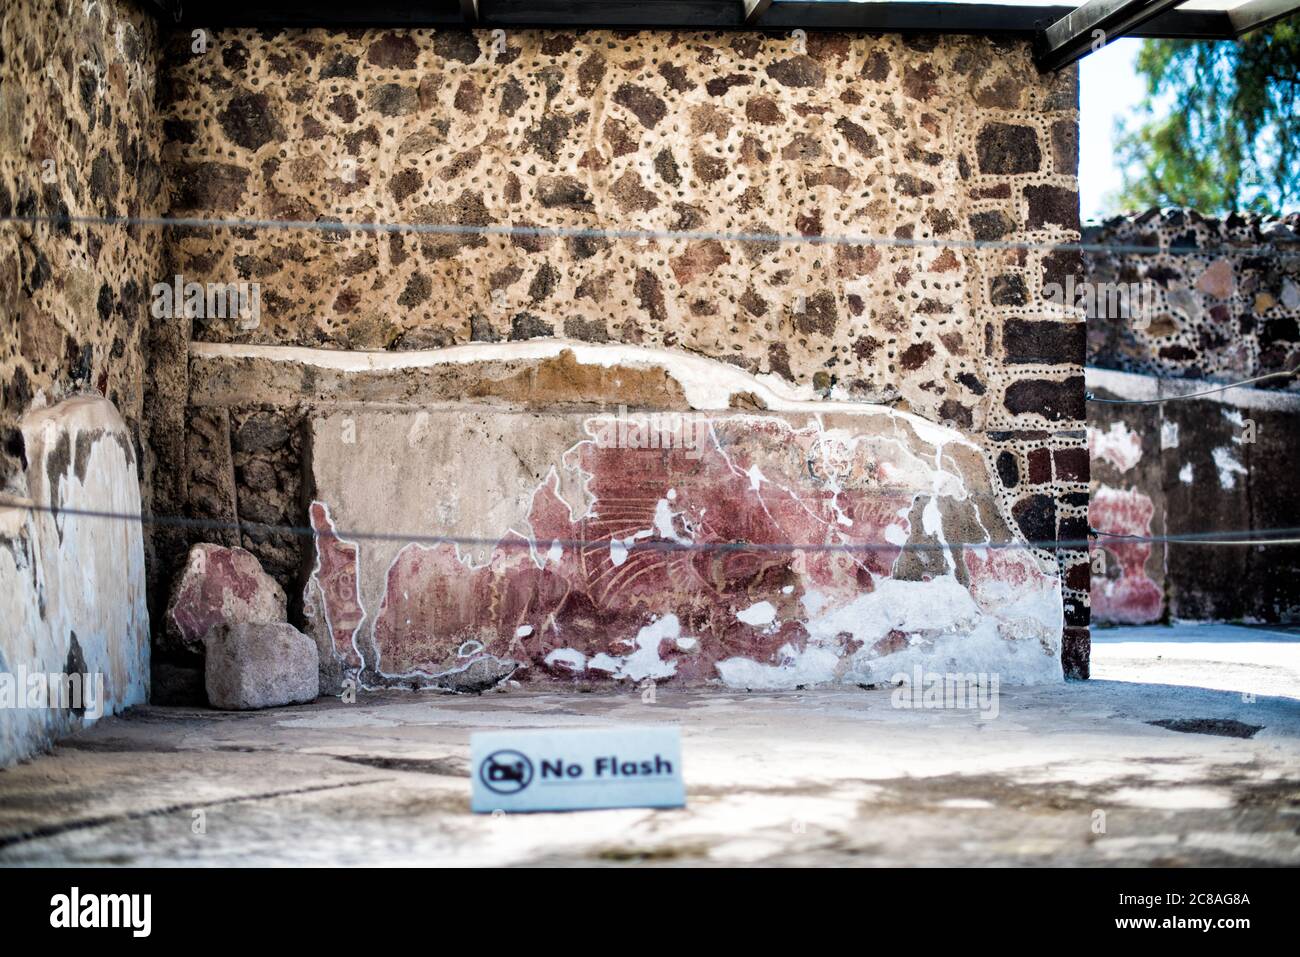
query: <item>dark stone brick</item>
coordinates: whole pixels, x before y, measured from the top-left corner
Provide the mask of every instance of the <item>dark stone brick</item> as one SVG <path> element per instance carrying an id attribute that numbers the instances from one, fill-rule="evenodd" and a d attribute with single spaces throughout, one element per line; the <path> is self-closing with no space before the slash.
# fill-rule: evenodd
<path id="1" fill-rule="evenodd" d="M 1000 452 L 996 461 L 996 466 L 1000 481 L 1004 488 L 1010 489 L 1016 487 L 1019 482 L 1019 469 L 1016 454 L 1008 450 Z"/>
<path id="2" fill-rule="evenodd" d="M 944 401 L 939 408 L 940 420 L 961 429 L 970 430 L 973 423 L 973 417 L 970 409 L 958 401 L 950 399 Z"/>
<path id="3" fill-rule="evenodd" d="M 434 50 L 438 56 L 467 64 L 473 63 L 481 56 L 478 41 L 470 31 L 438 30 L 434 32 Z"/>
<path id="4" fill-rule="evenodd" d="M 486 317 L 480 314 L 475 314 L 470 317 L 471 329 L 471 341 L 496 342 L 500 340 L 500 334 L 496 332 L 491 323 Z"/>
<path id="5" fill-rule="evenodd" d="M 1051 127 L 1051 137 L 1054 169 L 1058 173 L 1073 176 L 1077 175 L 1079 155 L 1079 138 L 1078 125 L 1074 120 L 1062 119 L 1054 122 Z"/>
<path id="6" fill-rule="evenodd" d="M 249 173 L 248 169 L 230 164 L 214 162 L 206 162 L 194 164 L 183 164 L 176 167 L 175 188 L 173 195 L 173 208 L 177 211 L 233 212 L 241 205 Z"/>
<path id="7" fill-rule="evenodd" d="M 415 67 L 419 49 L 414 39 L 409 34 L 389 32 L 382 35 L 371 44 L 367 53 L 367 58 L 370 63 L 381 68 L 400 69 L 411 69 Z"/>
<path id="8" fill-rule="evenodd" d="M 333 55 L 327 63 L 321 68 L 320 79 L 340 78 L 355 79 L 357 74 L 358 57 L 339 51 Z"/>
<path id="9" fill-rule="evenodd" d="M 991 304 L 997 306 L 1024 306 L 1028 301 L 1028 291 L 1024 278 L 1016 274 L 1005 274 L 992 277 L 989 286 L 989 295 Z"/>
<path id="10" fill-rule="evenodd" d="M 553 326 L 531 313 L 523 312 L 515 315 L 512 319 L 509 340 L 514 341 L 553 336 L 554 332 Z"/>
<path id="11" fill-rule="evenodd" d="M 284 132 L 272 112 L 268 96 L 263 93 L 246 93 L 234 95 L 217 118 L 224 132 L 231 141 L 244 148 L 255 150 L 275 139 L 283 139 Z"/>
<path id="12" fill-rule="evenodd" d="M 1069 482 L 1088 482 L 1090 477 L 1090 466 L 1087 448 L 1069 448 L 1054 450 L 1055 473 L 1058 481 Z"/>
<path id="13" fill-rule="evenodd" d="M 1042 257 L 1042 280 L 1044 284 L 1056 283 L 1064 288 L 1068 277 L 1073 276 L 1077 284 L 1083 280 L 1083 262 L 1081 254 L 1074 250 L 1053 250 Z"/>
<path id="14" fill-rule="evenodd" d="M 823 290 L 807 298 L 803 304 L 803 311 L 794 313 L 794 325 L 796 330 L 803 335 L 811 334 L 832 335 L 838 319 L 835 297 L 831 291 Z"/>
<path id="15" fill-rule="evenodd" d="M 1006 358 L 1009 363 L 1059 364 L 1064 363 L 1083 365 L 1085 356 L 1086 324 L 1082 322 L 1061 322 L 1042 320 L 1009 319 L 1004 326 L 1003 339 Z"/>
<path id="16" fill-rule="evenodd" d="M 1065 625 L 1072 627 L 1087 627 L 1090 622 L 1090 609 L 1086 599 L 1068 595 L 1064 597 L 1063 605 Z"/>
<path id="17" fill-rule="evenodd" d="M 1054 225 L 1073 230 L 1078 230 L 1080 225 L 1078 195 L 1076 191 L 1051 185 L 1026 186 L 1024 192 L 1028 205 L 1027 228 L 1033 230 L 1049 225 Z"/>
<path id="18" fill-rule="evenodd" d="M 1056 542 L 1056 503 L 1052 496 L 1045 494 L 1035 494 L 1019 500 L 1012 506 L 1012 514 L 1024 537 L 1031 542 Z"/>
<path id="19" fill-rule="evenodd" d="M 969 219 L 974 240 L 989 241 L 998 240 L 1014 230 L 1016 225 L 1013 219 L 1007 214 L 999 210 L 991 210 L 972 214 Z"/>
<path id="20" fill-rule="evenodd" d="M 1035 379 L 1017 381 L 1007 387 L 1004 402 L 1005 409 L 1014 414 L 1037 413 L 1051 421 L 1084 420 L 1086 412 L 1084 394 L 1085 388 L 1083 376 L 1073 376 L 1062 381 Z"/>
<path id="21" fill-rule="evenodd" d="M 930 359 L 935 354 L 935 346 L 929 342 L 923 342 L 912 345 L 899 354 L 899 363 L 902 369 L 909 371 L 914 371 Z"/>
<path id="22" fill-rule="evenodd" d="M 578 210 L 590 210 L 594 204 L 583 183 L 572 177 L 566 176 L 546 176 L 539 178 L 535 195 L 544 208 L 566 208 Z"/>
<path id="23" fill-rule="evenodd" d="M 820 87 L 824 84 L 826 77 L 825 69 L 808 55 L 799 55 L 794 57 L 772 63 L 766 69 L 767 75 L 784 87 Z"/>
<path id="24" fill-rule="evenodd" d="M 1052 478 L 1051 465 L 1051 453 L 1049 449 L 1040 447 L 1030 450 L 1027 455 L 1027 476 L 1029 484 L 1045 484 L 1050 483 Z"/>
<path id="25" fill-rule="evenodd" d="M 957 377 L 957 381 L 972 391 L 975 395 L 983 395 L 986 391 L 985 385 L 973 374 L 969 372 L 962 372 Z"/>
<path id="26" fill-rule="evenodd" d="M 644 127 L 651 130 L 666 115 L 667 109 L 663 100 L 651 91 L 630 83 L 623 83 L 613 96 L 614 101 L 627 109 L 634 114 Z"/>
<path id="27" fill-rule="evenodd" d="M 977 135 L 976 153 L 981 173 L 995 174 L 1016 174 L 1034 172 L 1040 170 L 1042 158 L 1035 129 L 1027 126 L 993 122 L 986 124 Z"/>
<path id="28" fill-rule="evenodd" d="M 874 135 L 862 127 L 848 119 L 842 117 L 835 124 L 835 128 L 845 140 L 851 148 L 866 158 L 871 158 L 881 155 L 881 150 Z"/>
<path id="29" fill-rule="evenodd" d="M 1066 542 L 1085 542 L 1088 537 L 1088 524 L 1086 518 L 1075 516 L 1066 516 L 1059 519 L 1058 534 L 1058 540 Z"/>
<path id="30" fill-rule="evenodd" d="M 1090 633 L 1088 627 L 1066 627 L 1062 637 L 1062 666 L 1066 678 L 1072 680 L 1087 680 L 1090 675 Z"/>
<path id="31" fill-rule="evenodd" d="M 586 320 L 580 317 L 571 317 L 564 320 L 564 333 L 567 337 L 584 341 L 604 343 L 609 341 L 609 337 L 604 321 L 597 319 Z"/>

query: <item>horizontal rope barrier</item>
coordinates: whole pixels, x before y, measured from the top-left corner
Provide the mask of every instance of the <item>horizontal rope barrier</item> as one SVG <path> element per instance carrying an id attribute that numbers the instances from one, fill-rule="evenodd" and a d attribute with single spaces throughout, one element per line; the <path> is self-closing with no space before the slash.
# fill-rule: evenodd
<path id="1" fill-rule="evenodd" d="M 1232 253 L 1245 255 L 1300 256 L 1300 251 L 1293 252 L 1267 247 L 1215 246 L 1211 247 L 1161 246 L 1072 242 L 928 239 L 858 235 L 818 235 L 678 230 L 612 229 L 576 227 L 369 222 L 348 222 L 324 220 L 298 220 L 179 217 L 35 215 L 0 215 L 0 223 L 36 225 L 90 225 L 200 229 L 258 229 L 350 233 L 354 232 L 444 235 L 451 236 L 492 236 L 542 238 L 621 239 L 656 241 L 695 241 L 862 246 L 1010 250 L 1048 249 L 1057 252 L 1087 252 L 1144 255 L 1171 254 Z"/>
<path id="2" fill-rule="evenodd" d="M 28 511 L 125 521 L 148 525 L 211 531 L 229 531 L 317 538 L 330 536 L 346 543 L 361 541 L 390 541 L 418 544 L 536 548 L 542 545 L 581 549 L 607 548 L 615 544 L 628 551 L 694 552 L 698 551 L 827 552 L 940 551 L 955 548 L 1006 550 L 1021 548 L 1051 550 L 1088 550 L 1096 537 L 1140 543 L 1262 545 L 1300 543 L 1300 528 L 1219 531 L 1160 536 L 1121 535 L 1089 528 L 1089 538 L 992 542 L 840 543 L 691 542 L 605 538 L 594 540 L 527 537 L 516 531 L 517 540 L 504 535 L 496 538 L 438 535 L 409 532 L 375 532 L 351 530 L 318 530 L 308 526 L 276 525 L 261 523 L 229 522 L 180 516 L 159 516 L 40 505 L 15 499 L 0 499 L 0 506 Z M 1259 534 L 1297 536 L 1276 540 L 1254 538 Z"/>

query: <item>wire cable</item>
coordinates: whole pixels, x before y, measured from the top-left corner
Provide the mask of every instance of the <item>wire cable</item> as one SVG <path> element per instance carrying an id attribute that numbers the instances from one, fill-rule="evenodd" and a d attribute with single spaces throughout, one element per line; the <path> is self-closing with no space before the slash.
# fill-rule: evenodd
<path id="1" fill-rule="evenodd" d="M 1267 247 L 1171 247 L 1074 242 L 931 239 L 858 235 L 818 235 L 677 230 L 615 229 L 577 227 L 369 222 L 348 222 L 325 220 L 229 219 L 198 217 L 85 216 L 32 214 L 0 216 L 0 224 L 94 225 L 202 229 L 269 229 L 347 233 L 353 232 L 545 238 L 620 239 L 655 241 L 700 241 L 861 246 L 1011 250 L 1048 249 L 1059 252 L 1082 252 L 1154 255 L 1165 253 L 1175 255 L 1215 252 L 1287 257 L 1300 255 Z"/>
<path id="2" fill-rule="evenodd" d="M 1090 391 L 1085 392 L 1085 399 L 1093 403 L 1123 405 L 1151 405 L 1196 398 L 1218 393 L 1258 382 L 1281 378 L 1292 378 L 1300 373 L 1300 368 L 1290 370 L 1283 370 L 1198 392 L 1152 399 L 1110 399 L 1097 397 Z"/>
<path id="3" fill-rule="evenodd" d="M 616 543 L 629 552 L 638 551 L 693 552 L 728 551 L 848 553 L 886 551 L 942 551 L 953 548 L 1000 550 L 1023 549 L 1058 550 L 1086 550 L 1095 543 L 1089 539 L 1100 537 L 1137 543 L 1253 545 L 1300 544 L 1300 528 L 1217 531 L 1160 536 L 1141 536 L 1110 533 L 1089 527 L 1089 538 L 992 542 L 821 543 L 711 542 L 682 542 L 670 540 L 576 539 L 527 538 L 514 531 L 496 538 L 442 535 L 412 532 L 383 532 L 329 529 L 319 530 L 309 526 L 277 525 L 173 516 L 160 516 L 41 505 L 28 501 L 0 498 L 0 506 L 37 512 L 126 521 L 140 524 L 190 529 L 290 535 L 310 538 L 333 537 L 346 544 L 362 541 L 384 541 L 432 545 L 511 547 L 535 548 L 541 545 L 580 549 L 607 548 Z M 1263 539 L 1251 537 L 1262 533 L 1291 536 L 1297 538 Z"/>

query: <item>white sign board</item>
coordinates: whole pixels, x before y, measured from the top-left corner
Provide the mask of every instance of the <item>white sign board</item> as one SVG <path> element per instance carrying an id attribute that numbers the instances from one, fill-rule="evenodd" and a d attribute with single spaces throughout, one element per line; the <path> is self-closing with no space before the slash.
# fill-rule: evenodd
<path id="1" fill-rule="evenodd" d="M 683 807 L 685 802 L 679 727 L 620 728 L 482 732 L 471 735 L 472 810 L 478 813 L 574 810 L 631 807 Z"/>

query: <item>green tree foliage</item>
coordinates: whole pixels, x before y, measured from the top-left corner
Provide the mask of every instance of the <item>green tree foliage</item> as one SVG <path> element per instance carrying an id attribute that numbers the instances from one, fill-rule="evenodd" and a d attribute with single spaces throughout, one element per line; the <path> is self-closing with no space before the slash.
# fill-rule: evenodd
<path id="1" fill-rule="evenodd" d="M 1300 192 L 1300 16 L 1293 16 L 1231 41 L 1146 40 L 1137 57 L 1137 70 L 1146 80 L 1147 92 L 1134 125 L 1119 123 L 1118 159 L 1125 170 L 1119 205 L 1130 210 L 1158 206 L 1188 206 L 1208 214 L 1248 211 L 1277 214 L 1295 210 Z"/>

